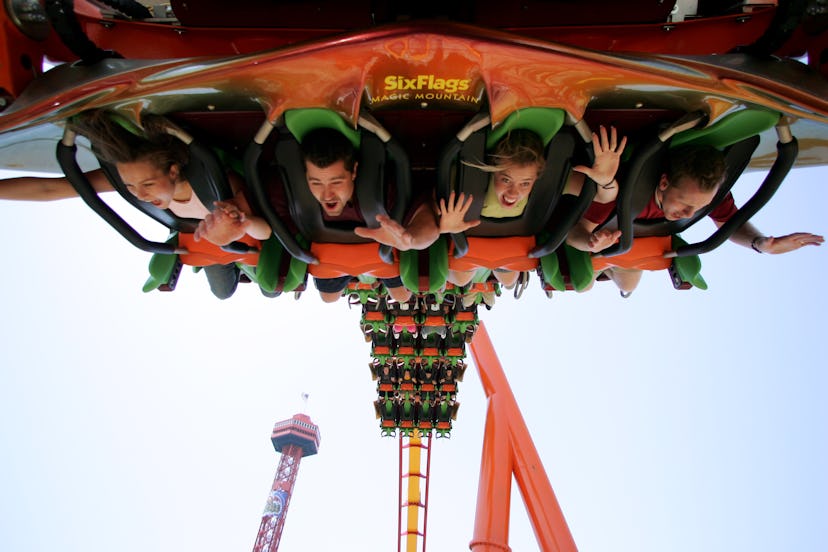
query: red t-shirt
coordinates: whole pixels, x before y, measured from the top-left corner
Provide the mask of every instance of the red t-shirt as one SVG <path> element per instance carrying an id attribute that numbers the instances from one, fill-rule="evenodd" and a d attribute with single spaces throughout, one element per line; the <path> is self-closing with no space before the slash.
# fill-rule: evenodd
<path id="1" fill-rule="evenodd" d="M 596 224 L 600 224 L 607 220 L 614 210 L 616 205 L 615 200 L 608 203 L 601 203 L 593 201 L 589 206 L 583 216 L 587 220 Z"/>
<path id="2" fill-rule="evenodd" d="M 605 204 L 594 202 L 591 203 L 584 215 L 587 220 L 596 224 L 600 224 L 606 221 L 615 209 L 616 205 L 616 200 Z M 715 221 L 719 223 L 727 222 L 738 210 L 735 204 L 732 194 L 728 193 L 719 204 L 710 212 L 708 216 Z M 654 194 L 648 203 L 642 211 L 636 216 L 636 220 L 650 220 L 664 218 L 664 211 L 657 205 Z"/>
<path id="3" fill-rule="evenodd" d="M 732 195 L 729 191 L 725 198 L 707 215 L 716 222 L 721 223 L 727 222 L 738 210 Z M 646 220 L 664 218 L 664 212 L 657 204 L 655 200 L 655 195 L 653 195 L 647 205 L 638 215 L 635 219 Z"/>

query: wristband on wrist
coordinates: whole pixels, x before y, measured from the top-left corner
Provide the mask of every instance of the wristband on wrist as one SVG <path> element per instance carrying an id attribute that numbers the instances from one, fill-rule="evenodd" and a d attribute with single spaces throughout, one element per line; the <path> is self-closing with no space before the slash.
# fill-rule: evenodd
<path id="1" fill-rule="evenodd" d="M 752 240 L 750 245 L 753 250 L 760 254 L 764 252 L 758 247 L 757 243 L 759 240 L 763 240 L 766 238 L 762 236 L 757 236 Z"/>
<path id="2" fill-rule="evenodd" d="M 615 186 L 616 182 L 616 178 L 613 178 L 609 183 L 603 184 L 599 184 L 599 186 L 603 189 L 611 189 Z"/>

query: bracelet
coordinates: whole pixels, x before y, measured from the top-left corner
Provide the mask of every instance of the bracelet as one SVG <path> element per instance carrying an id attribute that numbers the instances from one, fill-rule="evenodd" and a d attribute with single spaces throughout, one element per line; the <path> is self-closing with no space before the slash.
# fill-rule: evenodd
<path id="1" fill-rule="evenodd" d="M 760 240 L 766 239 L 765 237 L 761 236 L 756 236 L 751 242 L 750 247 L 755 251 L 760 254 L 764 253 L 762 252 L 757 245 L 757 241 Z"/>
<path id="2" fill-rule="evenodd" d="M 616 182 L 616 180 L 614 177 L 609 183 L 603 184 L 601 184 L 597 185 L 603 189 L 613 189 Z"/>

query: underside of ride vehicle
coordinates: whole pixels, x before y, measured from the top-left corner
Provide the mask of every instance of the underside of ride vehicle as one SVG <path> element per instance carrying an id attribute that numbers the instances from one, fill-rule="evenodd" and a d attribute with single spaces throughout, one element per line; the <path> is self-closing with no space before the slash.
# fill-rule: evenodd
<path id="1" fill-rule="evenodd" d="M 589 160 L 593 130 L 613 126 L 630 141 L 614 225 L 623 232 L 620 243 L 602 256 L 655 269 L 672 267 L 677 288 L 699 280 L 696 266 L 675 267 L 671 260 L 651 263 L 651 256 L 693 257 L 717 246 L 769 201 L 792 167 L 828 163 L 828 1 L 784 0 L 769 2 L 559 0 L 438 2 L 249 0 L 235 1 L 7 0 L 2 11 L 0 75 L 0 168 L 67 174 L 83 199 L 136 247 L 164 255 L 180 253 L 184 264 L 260 264 L 256 279 L 268 293 L 301 289 L 308 274 L 383 277 L 399 273 L 408 289 L 421 293 L 444 291 L 448 269 L 539 271 L 546 290 L 584 287 L 596 269 L 595 260 L 565 253 L 562 241 L 595 193 L 588 185 L 575 202 L 562 200 L 561 187 L 570 167 Z M 471 214 L 478 216 L 486 181 L 464 168 L 483 159 L 496 138 L 518 127 L 543 136 L 548 167 L 522 216 L 490 221 L 419 254 L 394 252 L 320 223 L 296 162 L 296 141 L 313 126 L 331 126 L 363 144 L 361 167 L 374 166 L 376 179 L 393 170 L 399 199 L 429 188 L 440 198 L 457 189 L 478 196 Z M 223 197 L 221 164 L 238 167 L 275 234 L 273 244 L 238 244 L 229 251 L 202 249 L 189 238 L 195 225 L 131 202 L 177 234 L 166 243 L 147 241 L 102 203 L 81 176 L 99 164 L 85 142 L 64 131 L 67 119 L 91 109 L 104 109 L 139 129 L 145 114 L 163 115 L 194 152 L 190 170 L 206 183 L 199 193 L 207 205 Z M 766 170 L 768 177 L 734 222 L 701 243 L 677 245 L 671 237 L 699 219 L 644 228 L 634 223 L 637 203 L 651 191 L 639 185 L 677 144 L 709 144 L 727 153 L 730 172 L 725 193 L 743 170 Z M 270 207 L 267 189 L 272 173 L 282 171 L 300 233 L 289 231 Z M 174 287 L 175 262 L 156 262 L 146 289 Z M 360 205 L 365 208 L 383 194 L 363 170 Z M 132 200 L 110 166 L 113 187 Z M 634 236 L 640 244 L 648 253 L 631 252 Z M 211 149 L 224 152 L 221 162 L 212 158 Z"/>

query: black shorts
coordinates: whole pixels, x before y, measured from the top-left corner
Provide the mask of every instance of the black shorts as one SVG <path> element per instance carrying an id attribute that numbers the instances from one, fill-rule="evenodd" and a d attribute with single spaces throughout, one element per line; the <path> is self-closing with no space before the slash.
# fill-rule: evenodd
<path id="1" fill-rule="evenodd" d="M 314 278 L 314 284 L 318 291 L 324 293 L 335 293 L 343 291 L 351 280 L 352 276 L 348 275 L 338 277 L 336 278 Z"/>
<path id="2" fill-rule="evenodd" d="M 314 284 L 318 291 L 325 293 L 337 293 L 343 291 L 354 277 L 347 275 L 334 278 L 314 278 Z M 401 278 L 398 276 L 386 279 L 380 278 L 379 281 L 387 288 L 395 288 L 403 286 Z"/>

